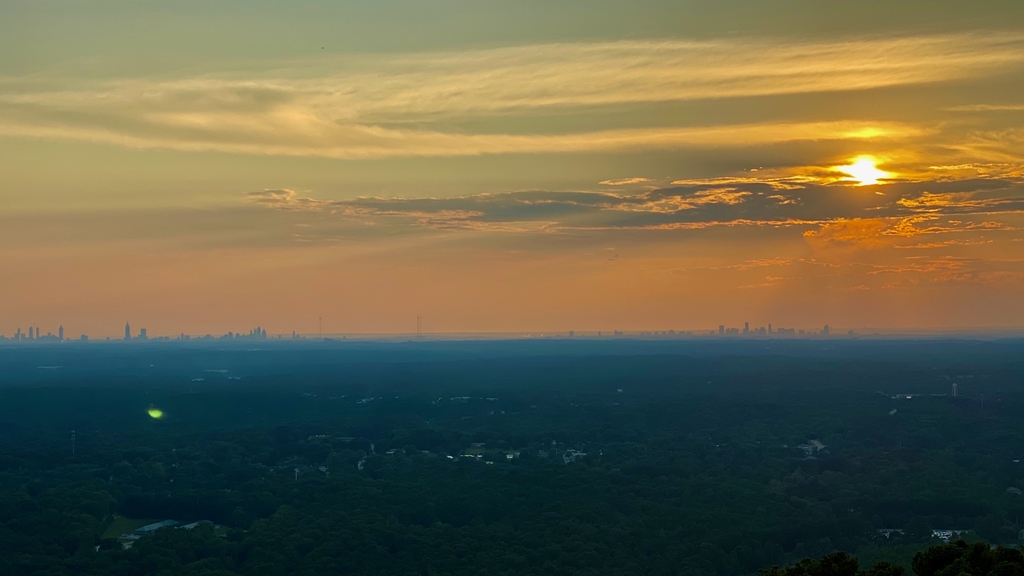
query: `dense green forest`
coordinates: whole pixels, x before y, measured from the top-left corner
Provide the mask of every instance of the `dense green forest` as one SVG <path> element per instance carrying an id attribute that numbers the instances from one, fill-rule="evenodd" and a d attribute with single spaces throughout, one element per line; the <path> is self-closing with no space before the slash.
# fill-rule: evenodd
<path id="1" fill-rule="evenodd" d="M 0 349 L 0 574 L 228 574 L 673 574 L 742 575 L 787 565 L 770 576 L 824 575 L 821 563 L 850 564 L 852 554 L 875 576 L 895 576 L 902 567 L 922 576 L 958 576 L 962 571 L 920 570 L 918 553 L 948 538 L 1017 546 L 1024 512 L 1024 341 L 786 341 L 764 340 L 743 342 L 336 343 L 205 347 L 168 344 L 59 346 Z M 961 570 L 973 576 L 1008 576 L 1017 557 L 998 547 L 991 567 Z M 136 537 L 128 536 L 139 526 L 168 519 L 179 524 Z"/>

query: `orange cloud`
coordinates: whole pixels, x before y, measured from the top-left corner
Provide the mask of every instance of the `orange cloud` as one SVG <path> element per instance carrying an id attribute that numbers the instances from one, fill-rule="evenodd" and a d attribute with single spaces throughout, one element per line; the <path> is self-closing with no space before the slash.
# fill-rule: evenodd
<path id="1" fill-rule="evenodd" d="M 652 182 L 652 179 L 641 177 L 632 177 L 630 178 L 612 179 L 599 182 L 599 184 L 610 186 L 620 186 Z"/>
<path id="2" fill-rule="evenodd" d="M 804 232 L 804 238 L 814 246 L 821 248 L 844 250 L 859 249 L 871 249 L 883 247 L 891 243 L 883 236 L 889 225 L 883 219 L 858 218 L 837 220 L 825 223 L 816 230 L 809 230 Z"/>

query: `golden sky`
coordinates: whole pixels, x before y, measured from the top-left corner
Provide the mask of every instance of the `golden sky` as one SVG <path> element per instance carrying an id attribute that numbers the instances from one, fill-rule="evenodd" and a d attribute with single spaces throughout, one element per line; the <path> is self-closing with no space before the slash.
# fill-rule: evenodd
<path id="1" fill-rule="evenodd" d="M 1024 317 L 1024 2 L 995 0 L 828 3 L 807 0 L 753 1 L 393 1 L 8 0 L 0 5 L 0 333 L 64 325 L 69 334 L 118 335 L 126 319 L 154 334 L 245 332 L 259 324 L 271 333 L 316 332 L 319 316 L 330 333 L 414 332 L 418 314 L 428 332 L 512 332 L 713 329 L 720 324 L 866 330 L 1019 329 Z"/>

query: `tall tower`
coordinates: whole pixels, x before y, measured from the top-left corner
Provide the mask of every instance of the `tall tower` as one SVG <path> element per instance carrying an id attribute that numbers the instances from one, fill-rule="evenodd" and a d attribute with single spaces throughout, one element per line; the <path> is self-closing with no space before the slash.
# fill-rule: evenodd
<path id="1" fill-rule="evenodd" d="M 828 336 L 830 333 L 830 329 L 829 325 L 826 324 L 823 328 L 822 333 L 824 336 Z"/>
<path id="2" fill-rule="evenodd" d="M 64 329 L 62 325 L 59 327 L 58 334 L 58 339 L 61 341 L 65 340 L 64 339 Z"/>
<path id="3" fill-rule="evenodd" d="M 749 322 L 745 322 L 744 325 L 743 334 L 748 334 L 749 332 Z"/>
<path id="4" fill-rule="evenodd" d="M 719 325 L 719 327 L 718 331 L 719 335 L 724 335 L 725 333 L 725 326 L 723 325 Z"/>
<path id="5" fill-rule="evenodd" d="M 126 323 L 125 327 L 124 336 L 124 340 L 127 341 L 131 340 L 131 331 L 130 324 Z"/>

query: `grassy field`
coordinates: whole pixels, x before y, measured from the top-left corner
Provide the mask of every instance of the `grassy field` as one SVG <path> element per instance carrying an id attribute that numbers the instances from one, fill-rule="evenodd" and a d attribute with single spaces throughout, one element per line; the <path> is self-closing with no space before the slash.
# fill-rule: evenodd
<path id="1" fill-rule="evenodd" d="M 103 534 L 102 538 L 116 538 L 124 534 L 129 534 L 139 527 L 161 521 L 152 519 L 141 519 L 137 520 L 115 515 L 113 521 L 107 528 Z"/>

